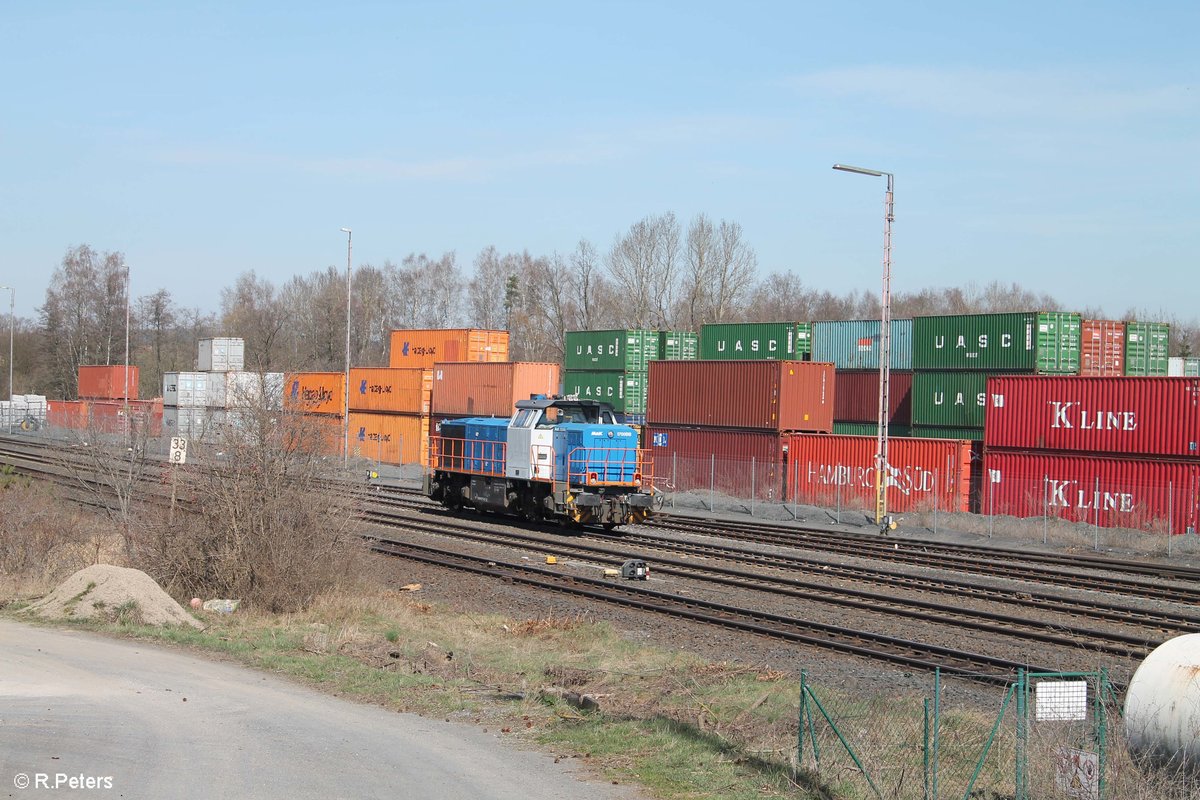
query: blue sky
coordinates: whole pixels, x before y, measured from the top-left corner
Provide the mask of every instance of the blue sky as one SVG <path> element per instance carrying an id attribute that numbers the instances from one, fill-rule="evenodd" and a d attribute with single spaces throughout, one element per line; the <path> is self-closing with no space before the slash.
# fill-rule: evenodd
<path id="1" fill-rule="evenodd" d="M 182 306 L 217 310 L 220 289 L 251 268 L 276 282 L 346 261 L 343 226 L 354 228 L 355 264 L 456 249 L 464 266 L 484 247 L 565 254 L 584 236 L 605 251 L 616 234 L 647 214 L 673 211 L 684 223 L 699 212 L 740 223 L 759 257 L 760 273 L 787 271 L 817 289 L 879 291 L 884 181 L 831 170 L 836 161 L 895 172 L 894 288 L 899 291 L 1010 279 L 1073 306 L 1119 315 L 1133 308 L 1195 320 L 1200 246 L 1200 5 L 1194 2 L 889 3 L 693 2 L 5 3 L 0 86 L 0 284 L 16 285 L 18 316 L 32 316 L 43 300 L 49 274 L 74 244 L 126 252 L 136 296 L 167 287 Z"/>

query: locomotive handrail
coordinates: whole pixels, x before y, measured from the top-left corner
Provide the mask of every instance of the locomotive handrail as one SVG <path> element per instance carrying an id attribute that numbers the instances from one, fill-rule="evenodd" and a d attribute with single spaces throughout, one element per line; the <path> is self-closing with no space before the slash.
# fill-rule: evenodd
<path id="1" fill-rule="evenodd" d="M 647 450 L 627 448 L 599 448 L 577 447 L 568 452 L 567 459 L 567 484 L 581 484 L 589 486 L 636 486 L 648 489 L 653 485 L 652 471 L 645 468 L 652 464 L 652 456 Z M 618 479 L 614 480 L 610 477 L 615 470 Z M 627 459 L 630 454 L 635 455 L 632 463 Z M 632 472 L 627 479 L 626 474 L 632 466 Z M 593 468 L 598 462 L 600 466 L 599 470 Z M 620 460 L 614 460 L 614 456 L 618 456 Z"/>
<path id="2" fill-rule="evenodd" d="M 464 439 L 435 435 L 430 437 L 430 469 L 480 475 L 492 477 L 504 476 L 507 450 L 507 442 L 481 439 Z"/>

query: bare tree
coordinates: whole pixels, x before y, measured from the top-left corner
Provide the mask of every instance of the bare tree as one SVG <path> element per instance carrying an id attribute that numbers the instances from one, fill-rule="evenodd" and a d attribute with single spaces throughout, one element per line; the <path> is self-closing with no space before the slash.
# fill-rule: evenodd
<path id="1" fill-rule="evenodd" d="M 245 338 L 245 359 L 248 366 L 261 371 L 270 371 L 279 361 L 281 346 L 279 339 L 288 318 L 288 311 L 272 283 L 251 271 L 239 275 L 233 288 L 222 289 L 222 325 L 225 335 Z"/>
<path id="2" fill-rule="evenodd" d="M 638 329 L 670 326 L 677 287 L 679 259 L 679 226 L 673 214 L 669 212 L 661 216 L 648 216 L 632 225 L 627 233 L 616 237 L 607 257 L 608 272 L 622 301 L 617 318 L 625 327 Z"/>

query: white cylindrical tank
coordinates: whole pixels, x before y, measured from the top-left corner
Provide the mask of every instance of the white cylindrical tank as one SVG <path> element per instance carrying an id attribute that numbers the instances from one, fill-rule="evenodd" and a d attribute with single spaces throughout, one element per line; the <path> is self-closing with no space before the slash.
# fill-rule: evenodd
<path id="1" fill-rule="evenodd" d="M 1200 771 L 1200 634 L 1187 634 L 1167 641 L 1150 653 L 1136 671 L 1127 691 L 1124 711 L 1127 742 L 1132 755 L 1156 765 L 1185 766 L 1193 772 Z"/>

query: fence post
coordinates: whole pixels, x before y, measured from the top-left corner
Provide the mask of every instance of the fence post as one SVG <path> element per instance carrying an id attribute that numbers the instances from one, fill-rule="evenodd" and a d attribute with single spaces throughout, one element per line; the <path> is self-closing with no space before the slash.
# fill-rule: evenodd
<path id="1" fill-rule="evenodd" d="M 841 492 L 841 482 L 835 478 L 836 504 L 836 516 L 837 524 L 841 525 L 841 513 L 842 509 Z M 837 470 L 835 468 L 835 476 Z"/>
<path id="2" fill-rule="evenodd" d="M 987 473 L 989 500 L 988 504 L 989 510 L 989 539 L 994 535 L 994 520 L 995 516 L 994 505 L 994 486 L 995 482 L 992 474 L 989 470 Z"/>
<path id="3" fill-rule="evenodd" d="M 712 457 L 710 457 L 708 472 L 708 512 L 712 513 L 716 511 L 716 453 L 712 453 Z"/>
<path id="4" fill-rule="evenodd" d="M 799 490 L 799 477 L 798 462 L 797 460 L 793 460 L 792 464 L 794 476 L 793 481 L 793 501 L 794 505 L 793 516 L 794 520 L 798 520 Z"/>
<path id="5" fill-rule="evenodd" d="M 934 486 L 935 504 L 933 518 L 933 531 L 936 535 L 938 531 L 938 513 L 940 505 L 940 493 L 941 487 L 938 473 L 935 469 L 934 476 Z"/>
<path id="6" fill-rule="evenodd" d="M 755 495 L 756 483 L 755 479 L 756 475 L 756 457 L 752 455 L 751 464 L 752 468 L 751 475 L 751 516 L 754 517 L 755 511 Z"/>
<path id="7" fill-rule="evenodd" d="M 1167 533 L 1168 547 L 1168 559 L 1172 554 L 1173 532 L 1173 481 L 1168 481 L 1168 529 Z"/>
<path id="8" fill-rule="evenodd" d="M 675 507 L 674 501 L 675 495 L 678 491 L 677 474 L 677 452 L 672 452 L 672 484 L 671 507 L 673 510 Z"/>
<path id="9" fill-rule="evenodd" d="M 1099 506 L 1099 479 L 1097 475 L 1095 479 L 1095 484 L 1093 502 L 1095 512 L 1094 523 L 1094 550 L 1099 553 L 1099 515 L 1100 511 Z"/>
<path id="10" fill-rule="evenodd" d="M 935 669 L 933 728 L 933 751 L 932 774 L 932 795 L 931 800 L 938 800 L 938 778 L 940 754 L 940 716 L 941 678 L 940 667 Z"/>
<path id="11" fill-rule="evenodd" d="M 1046 545 L 1048 544 L 1048 491 L 1048 474 L 1044 474 L 1043 479 L 1043 544 Z"/>

